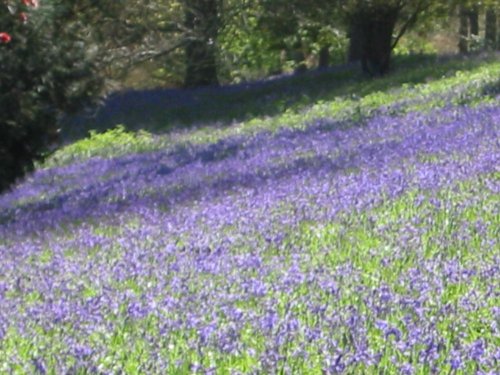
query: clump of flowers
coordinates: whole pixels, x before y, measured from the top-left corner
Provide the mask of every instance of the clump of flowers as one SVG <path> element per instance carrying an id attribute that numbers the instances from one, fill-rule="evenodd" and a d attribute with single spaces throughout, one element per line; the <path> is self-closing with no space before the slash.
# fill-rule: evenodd
<path id="1" fill-rule="evenodd" d="M 22 0 L 22 4 L 27 7 L 35 9 L 39 7 L 39 5 L 40 5 L 38 0 Z M 12 37 L 9 33 L 4 31 L 5 32 L 0 32 L 0 44 L 5 44 L 9 43 L 12 39 Z M 18 19 L 24 24 L 28 21 L 28 14 L 24 11 L 20 11 L 18 15 Z M 15 6 L 8 6 L 9 13 L 14 14 L 12 13 L 16 13 L 17 10 Z"/>

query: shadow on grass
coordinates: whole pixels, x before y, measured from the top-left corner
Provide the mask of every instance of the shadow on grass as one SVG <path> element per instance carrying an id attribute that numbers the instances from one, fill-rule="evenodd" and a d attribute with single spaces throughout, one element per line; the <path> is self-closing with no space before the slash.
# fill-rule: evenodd
<path id="1" fill-rule="evenodd" d="M 474 167 L 483 172 L 488 164 L 478 163 L 476 167 L 470 162 L 469 151 L 476 150 L 483 140 L 492 139 L 496 129 L 489 127 L 497 113 L 495 106 L 473 109 L 464 109 L 457 113 L 456 108 L 444 109 L 414 121 L 414 113 L 393 120 L 398 122 L 384 137 L 376 120 L 366 129 L 351 126 L 351 120 L 338 121 L 323 118 L 305 129 L 283 129 L 273 134 L 259 133 L 250 138 L 238 136 L 221 140 L 216 143 L 193 145 L 179 145 L 176 149 L 126 155 L 108 159 L 96 158 L 62 167 L 37 171 L 30 181 L 0 199 L 0 239 L 10 233 L 19 237 L 64 226 L 68 223 L 100 222 L 101 218 L 118 217 L 121 213 L 147 211 L 151 209 L 174 210 L 194 202 L 200 203 L 215 202 L 234 193 L 242 198 L 267 187 L 274 193 L 279 186 L 288 191 L 289 186 L 316 186 L 326 192 L 337 192 L 338 186 L 371 190 L 375 186 L 381 186 L 376 177 L 389 178 L 397 187 L 402 185 L 401 173 L 414 168 L 394 168 L 395 179 L 390 178 L 392 168 L 403 159 L 424 167 L 436 165 L 437 171 L 419 174 L 428 188 L 445 172 L 452 176 L 451 172 L 438 169 L 452 167 L 458 174 L 469 173 Z M 464 133 L 459 129 L 477 125 L 480 120 L 482 126 L 470 133 Z M 314 185 L 314 181 L 335 181 L 340 185 Z M 464 153 L 466 164 L 454 161 L 458 152 Z M 450 160 L 442 163 L 439 155 L 450 155 Z M 495 157 L 483 160 L 495 166 Z M 350 177 L 360 176 L 361 180 L 353 182 Z M 421 159 L 418 155 L 425 155 L 431 158 Z M 251 200 L 260 199 L 256 194 Z M 357 197 L 350 191 L 350 197 Z"/>
<path id="2" fill-rule="evenodd" d="M 383 78 L 371 79 L 361 74 L 358 64 L 350 64 L 332 67 L 328 69 L 312 71 L 297 75 L 285 75 L 254 82 L 226 86 L 191 89 L 169 89 L 135 90 L 114 93 L 107 98 L 103 106 L 89 114 L 82 114 L 65 120 L 62 131 L 65 142 L 69 142 L 85 137 L 91 129 L 104 131 L 122 123 L 127 130 L 137 130 L 141 129 L 154 133 L 163 133 L 175 128 L 190 127 L 200 125 L 211 125 L 224 126 L 254 118 L 278 115 L 288 110 L 299 111 L 319 101 L 333 100 L 337 97 L 355 95 L 361 97 L 375 92 L 398 88 L 404 83 L 417 84 L 452 74 L 457 70 L 470 70 L 481 64 L 481 59 L 472 59 L 447 57 L 441 58 L 431 55 L 394 57 L 394 68 L 391 74 Z"/>
<path id="3" fill-rule="evenodd" d="M 259 155 L 266 149 L 282 148 L 295 141 L 323 134 L 329 134 L 334 129 L 350 128 L 343 122 L 319 123 L 305 130 L 284 130 L 274 136 L 259 134 L 250 143 L 244 138 L 238 137 L 212 144 L 186 147 L 182 146 L 173 151 L 158 151 L 150 153 L 127 155 L 111 159 L 95 159 L 80 164 L 44 171 L 37 175 L 34 184 L 43 188 L 48 198 L 20 203 L 0 209 L 0 236 L 10 232 L 19 237 L 28 236 L 35 232 L 48 231 L 84 222 L 99 222 L 103 219 L 116 217 L 128 211 L 143 212 L 153 208 L 169 211 L 207 197 L 214 201 L 220 198 L 250 190 L 256 194 L 262 187 L 282 183 L 302 174 L 309 176 L 326 176 L 336 174 L 356 173 L 368 160 L 361 154 L 369 153 L 372 159 L 384 157 L 384 149 L 393 149 L 405 140 L 383 142 L 376 146 L 371 144 L 331 157 L 322 154 L 297 156 L 280 161 L 264 158 L 265 163 L 251 168 L 228 168 L 223 165 L 242 165 L 254 155 Z M 82 178 L 86 183 L 77 183 L 61 191 L 54 182 L 61 173 L 66 178 L 73 175 L 74 182 Z M 334 137 L 323 137 L 328 142 L 337 143 Z M 208 168 L 212 173 L 204 173 Z"/>

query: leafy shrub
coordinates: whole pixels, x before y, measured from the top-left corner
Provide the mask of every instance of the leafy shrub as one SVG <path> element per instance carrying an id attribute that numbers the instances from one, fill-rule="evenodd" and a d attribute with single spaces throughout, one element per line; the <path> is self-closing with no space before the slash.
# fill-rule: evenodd
<path id="1" fill-rule="evenodd" d="M 149 151 L 154 148 L 154 140 L 151 133 L 141 130 L 136 133 L 127 131 L 123 125 L 117 125 L 117 126 L 102 133 L 92 130 L 89 131 L 89 136 L 58 150 L 44 165 L 47 167 L 69 163 L 75 160 L 83 160 L 96 156 L 105 157 L 123 155 L 132 152 L 136 152 Z"/>
<path id="2" fill-rule="evenodd" d="M 5 190 L 17 180 L 33 169 L 35 161 L 43 159 L 57 140 L 58 120 L 62 111 L 68 112 L 77 110 L 90 101 L 100 89 L 100 81 L 94 73 L 95 69 L 92 56 L 87 48 L 79 20 L 66 17 L 66 6 L 63 1 L 53 1 L 45 5 L 38 6 L 38 2 L 24 2 L 10 2 L 6 8 L 2 2 L 0 13 L 0 30 L 7 30 L 11 39 L 6 43 L 0 44 L 0 128 L 0 192 Z"/>

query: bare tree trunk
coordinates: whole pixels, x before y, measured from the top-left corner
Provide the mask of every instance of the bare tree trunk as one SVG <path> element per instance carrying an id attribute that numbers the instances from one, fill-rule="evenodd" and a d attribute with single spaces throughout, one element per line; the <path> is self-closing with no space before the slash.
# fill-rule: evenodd
<path id="1" fill-rule="evenodd" d="M 469 36 L 468 12 L 464 6 L 460 6 L 459 13 L 459 29 L 458 31 L 459 35 L 459 39 L 458 48 L 460 54 L 467 54 L 469 51 L 469 46 L 468 42 Z"/>
<path id="2" fill-rule="evenodd" d="M 217 72 L 216 49 L 216 42 L 218 34 L 218 28 L 219 24 L 217 0 L 185 0 L 185 26 L 189 34 L 185 49 L 186 66 L 186 70 L 184 82 L 185 87 L 192 87 L 214 85 L 218 84 Z"/>
<path id="3" fill-rule="evenodd" d="M 304 52 L 302 41 L 298 40 L 296 41 L 295 41 L 290 52 L 291 57 L 294 62 L 294 73 L 299 74 L 305 73 L 307 71 L 306 56 Z"/>
<path id="4" fill-rule="evenodd" d="M 493 49 L 497 48 L 497 18 L 495 10 L 493 7 L 489 7 L 486 11 L 485 22 L 485 37 L 486 47 L 489 49 Z"/>
<path id="5" fill-rule="evenodd" d="M 377 14 L 373 14 L 369 20 L 364 24 L 363 31 L 364 35 L 363 44 L 362 66 L 364 71 L 372 76 L 381 75 L 388 73 L 390 66 L 390 61 L 392 50 L 392 39 L 398 15 L 398 9 L 388 8 Z"/>
<path id="6" fill-rule="evenodd" d="M 319 54 L 318 69 L 323 69 L 328 67 L 330 62 L 330 57 L 329 46 L 324 46 L 320 49 Z"/>
<path id="7" fill-rule="evenodd" d="M 393 45 L 393 35 L 399 14 L 399 8 L 390 6 L 383 6 L 372 8 L 360 8 L 356 13 L 352 14 L 349 30 L 350 42 L 348 61 L 361 61 L 362 69 L 367 74 L 371 76 L 378 76 L 388 73 L 390 66 L 390 62 Z"/>
<path id="8" fill-rule="evenodd" d="M 474 5 L 468 9 L 468 14 L 470 29 L 470 35 L 473 37 L 478 37 L 479 35 L 479 9 L 477 5 Z"/>
<path id="9" fill-rule="evenodd" d="M 361 60 L 362 58 L 363 36 L 363 32 L 360 23 L 355 21 L 352 21 L 349 28 L 349 34 L 348 32 L 349 39 L 348 62 L 356 62 Z"/>
<path id="10" fill-rule="evenodd" d="M 469 7 L 469 18 L 470 36 L 472 45 L 468 48 L 474 50 L 472 51 L 478 50 L 480 46 L 479 43 L 480 42 L 479 37 L 479 7 L 476 5 Z"/>

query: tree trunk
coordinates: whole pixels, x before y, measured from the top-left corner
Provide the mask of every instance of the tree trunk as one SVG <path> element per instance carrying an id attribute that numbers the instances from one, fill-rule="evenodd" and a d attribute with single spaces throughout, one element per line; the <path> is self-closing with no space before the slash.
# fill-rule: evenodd
<path id="1" fill-rule="evenodd" d="M 329 46 L 324 46 L 320 49 L 319 54 L 318 69 L 323 69 L 328 67 L 330 62 L 330 57 Z"/>
<path id="2" fill-rule="evenodd" d="M 382 76 L 389 72 L 392 49 L 392 42 L 393 34 L 399 13 L 398 8 L 389 7 L 376 8 L 369 12 L 360 12 L 359 22 L 361 22 L 362 40 L 362 54 L 361 59 L 363 71 L 371 76 Z"/>
<path id="3" fill-rule="evenodd" d="M 301 74 L 307 72 L 306 56 L 303 49 L 303 45 L 301 41 L 300 40 L 296 40 L 293 44 L 291 49 L 290 52 L 290 56 L 291 58 L 294 63 L 294 73 L 297 74 Z"/>
<path id="4" fill-rule="evenodd" d="M 494 50 L 497 46 L 497 19 L 495 10 L 493 7 L 489 7 L 486 11 L 485 22 L 485 38 L 486 48 Z"/>
<path id="5" fill-rule="evenodd" d="M 467 54 L 469 50 L 468 45 L 468 41 L 469 37 L 468 32 L 469 32 L 468 21 L 467 11 L 464 6 L 460 6 L 459 13 L 459 29 L 458 31 L 459 35 L 459 39 L 458 48 L 460 54 Z"/>
<path id="6" fill-rule="evenodd" d="M 479 6 L 475 5 L 469 8 L 469 20 L 470 36 L 472 45 L 468 48 L 475 51 L 479 49 L 480 48 L 479 31 Z"/>
<path id="7" fill-rule="evenodd" d="M 476 5 L 469 8 L 468 13 L 469 22 L 470 28 L 470 35 L 473 37 L 478 37 L 479 35 L 479 9 L 477 5 Z"/>
<path id="8" fill-rule="evenodd" d="M 360 23 L 354 20 L 350 23 L 348 35 L 349 39 L 348 61 L 350 63 L 359 61 L 362 59 L 363 41 L 363 31 Z"/>
<path id="9" fill-rule="evenodd" d="M 218 14 L 217 0 L 185 0 L 185 26 L 188 31 L 188 40 L 185 48 L 186 70 L 184 82 L 184 87 L 194 87 L 212 85 L 218 85 L 217 71 L 216 50 L 216 43 L 219 23 Z"/>

